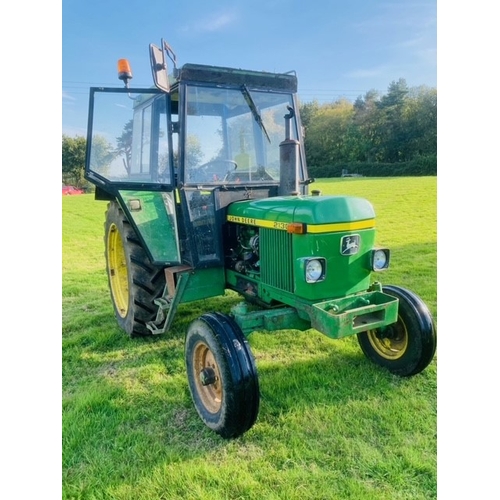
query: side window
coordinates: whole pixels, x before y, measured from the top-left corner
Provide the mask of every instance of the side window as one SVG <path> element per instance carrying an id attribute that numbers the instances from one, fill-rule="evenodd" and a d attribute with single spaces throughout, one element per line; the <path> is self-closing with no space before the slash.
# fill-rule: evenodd
<path id="1" fill-rule="evenodd" d="M 127 168 L 131 177 L 142 177 L 147 178 L 151 171 L 150 166 L 150 162 L 152 153 L 151 130 L 152 123 L 151 119 L 152 111 L 152 102 L 147 105 L 136 110 L 134 114 L 131 142 L 132 140 L 131 149 L 132 155 L 126 156 L 127 164 Z"/>
<path id="2" fill-rule="evenodd" d="M 99 91 L 99 89 L 92 89 L 91 101 L 92 107 L 92 118 L 89 153 L 87 160 L 86 170 L 95 173 L 112 183 L 172 183 L 172 175 L 169 130 L 170 119 L 168 115 L 169 97 L 162 93 L 142 93 L 134 91 L 134 95 L 130 96 L 124 92 Z"/>

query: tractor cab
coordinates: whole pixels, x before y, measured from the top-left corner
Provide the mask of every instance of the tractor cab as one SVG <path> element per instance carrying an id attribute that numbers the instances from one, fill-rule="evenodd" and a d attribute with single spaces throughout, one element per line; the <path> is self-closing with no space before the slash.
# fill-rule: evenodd
<path id="1" fill-rule="evenodd" d="M 294 73 L 278 74 L 192 64 L 177 69 L 175 55 L 165 43 L 160 49 L 151 44 L 150 51 L 155 88 L 131 90 L 128 85 L 132 73 L 125 60 L 119 60 L 119 78 L 125 82 L 125 88 L 91 88 L 87 145 L 86 178 L 96 185 L 96 199 L 117 200 L 150 251 L 152 262 L 163 265 L 188 264 L 194 267 L 207 267 L 221 265 L 224 257 L 220 245 L 222 220 L 225 208 L 234 201 L 306 193 L 308 180 L 296 94 L 297 79 Z M 157 220 L 169 218 L 170 234 L 160 236 L 153 226 L 164 223 Z M 168 76 L 165 54 L 174 61 L 173 72 Z M 161 216 L 146 214 L 152 205 Z"/>

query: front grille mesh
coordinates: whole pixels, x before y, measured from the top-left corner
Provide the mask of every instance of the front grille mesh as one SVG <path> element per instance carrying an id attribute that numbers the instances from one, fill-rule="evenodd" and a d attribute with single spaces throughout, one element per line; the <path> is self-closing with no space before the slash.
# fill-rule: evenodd
<path id="1" fill-rule="evenodd" d="M 292 243 L 292 234 L 287 233 L 286 231 L 262 228 L 260 230 L 259 247 L 261 270 L 261 277 L 262 283 L 293 293 L 293 266 Z"/>

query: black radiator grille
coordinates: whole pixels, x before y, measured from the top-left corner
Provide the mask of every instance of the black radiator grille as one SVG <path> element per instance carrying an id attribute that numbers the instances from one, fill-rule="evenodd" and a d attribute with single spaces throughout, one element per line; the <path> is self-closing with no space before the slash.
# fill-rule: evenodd
<path id="1" fill-rule="evenodd" d="M 261 228 L 260 230 L 259 245 L 261 276 L 262 283 L 270 285 L 285 291 L 293 292 L 293 266 L 292 243 L 292 234 L 287 233 L 286 231 Z"/>

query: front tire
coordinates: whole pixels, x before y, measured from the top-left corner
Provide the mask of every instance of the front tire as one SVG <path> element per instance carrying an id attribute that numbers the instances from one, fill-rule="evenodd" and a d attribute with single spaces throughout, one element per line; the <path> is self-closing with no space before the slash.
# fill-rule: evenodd
<path id="1" fill-rule="evenodd" d="M 192 322 L 187 331 L 185 347 L 185 356 L 188 382 L 194 405 L 202 421 L 212 430 L 224 438 L 234 438 L 241 435 L 252 427 L 258 415 L 260 395 L 257 372 L 249 345 L 240 328 L 231 317 L 220 313 L 207 313 Z"/>
<path id="2" fill-rule="evenodd" d="M 378 365 L 387 369 L 393 374 L 404 377 L 416 375 L 422 371 L 429 365 L 433 358 L 436 350 L 437 338 L 434 322 L 430 312 L 422 299 L 412 292 L 397 286 L 384 286 L 383 292 L 399 299 L 398 317 L 397 322 L 382 328 L 371 330 L 357 334 L 359 344 L 366 357 Z"/>
<path id="3" fill-rule="evenodd" d="M 142 336 L 151 334 L 146 325 L 147 321 L 155 320 L 158 307 L 154 304 L 154 300 L 162 295 L 165 285 L 165 277 L 163 268 L 152 264 L 135 231 L 116 201 L 111 201 L 106 212 L 105 233 L 104 239 L 107 275 L 115 316 L 120 327 L 131 337 Z"/>

